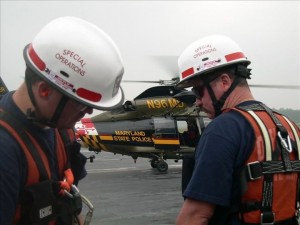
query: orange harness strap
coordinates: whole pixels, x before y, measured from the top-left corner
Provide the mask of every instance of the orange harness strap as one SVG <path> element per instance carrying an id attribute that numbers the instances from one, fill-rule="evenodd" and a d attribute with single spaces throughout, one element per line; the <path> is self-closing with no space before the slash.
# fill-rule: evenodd
<path id="1" fill-rule="evenodd" d="M 51 176 L 49 164 L 47 157 L 39 145 L 28 132 L 26 132 L 18 122 L 14 119 L 13 119 L 11 115 L 7 113 L 0 109 L 0 125 L 8 131 L 15 139 L 18 142 L 24 153 L 28 164 L 28 176 L 27 180 L 26 185 L 28 185 L 39 182 L 40 180 L 50 178 Z M 38 160 L 39 164 L 36 164 Z M 36 172 L 39 171 L 39 173 Z"/>
<path id="2" fill-rule="evenodd" d="M 249 223 L 258 224 L 262 222 L 273 223 L 279 221 L 287 220 L 295 217 L 297 194 L 297 187 L 300 168 L 299 155 L 297 159 L 297 150 L 300 146 L 296 146 L 291 152 L 291 144 L 286 148 L 283 142 L 290 139 L 294 142 L 299 134 L 299 128 L 291 128 L 286 120 L 281 115 L 271 112 L 267 112 L 264 107 L 257 105 L 256 106 L 234 109 L 242 114 L 249 122 L 254 130 L 256 138 L 254 148 L 245 165 L 245 170 L 249 181 L 247 185 L 248 187 L 242 198 L 242 205 L 248 206 L 240 212 L 244 222 Z M 298 132 L 294 132 L 293 129 L 298 130 Z M 277 132 L 282 132 L 282 137 L 279 133 Z M 290 188 L 286 192 L 286 187 Z"/>
<path id="3" fill-rule="evenodd" d="M 17 142 L 20 146 L 24 153 L 27 162 L 28 168 L 28 174 L 25 186 L 28 186 L 38 183 L 43 180 L 47 180 L 51 179 L 51 175 L 49 163 L 46 155 L 39 144 L 37 142 L 23 127 L 23 126 L 19 124 L 17 120 L 12 117 L 9 113 L 7 113 L 2 109 L 0 109 L 0 126 L 8 131 Z M 61 189 L 60 194 L 64 195 L 65 191 L 69 192 L 71 191 L 71 187 L 74 181 L 74 177 L 69 165 L 67 164 L 68 160 L 68 155 L 65 146 L 65 142 L 71 142 L 75 137 L 72 130 L 66 132 L 67 136 L 61 136 L 56 128 L 56 152 L 59 170 L 60 172 L 59 176 L 63 181 L 58 182 Z M 14 221 L 15 225 L 21 218 L 21 205 L 18 205 L 15 216 Z M 48 225 L 55 224 L 55 221 L 51 221 Z"/>

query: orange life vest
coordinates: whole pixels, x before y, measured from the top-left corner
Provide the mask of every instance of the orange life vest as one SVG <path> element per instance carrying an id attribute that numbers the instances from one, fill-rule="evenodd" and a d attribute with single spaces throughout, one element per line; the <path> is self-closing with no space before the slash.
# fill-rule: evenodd
<path id="1" fill-rule="evenodd" d="M 272 224 L 275 222 L 288 220 L 295 218 L 295 214 L 298 210 L 297 205 L 299 201 L 299 188 L 298 184 L 299 180 L 300 164 L 299 158 L 300 156 L 300 132 L 298 127 L 286 117 L 277 113 L 273 112 L 260 104 L 251 106 L 235 108 L 234 109 L 243 115 L 250 123 L 254 131 L 256 138 L 253 150 L 246 162 L 243 170 L 243 177 L 247 179 L 247 184 L 243 193 L 239 210 L 240 217 L 244 223 L 255 224 L 259 224 L 263 223 Z"/>
<path id="2" fill-rule="evenodd" d="M 28 174 L 26 182 L 25 187 L 38 183 L 42 180 L 47 179 L 51 180 L 51 173 L 49 163 L 47 157 L 45 153 L 41 147 L 30 133 L 25 129 L 8 113 L 0 109 L 0 126 L 7 130 L 17 142 L 20 146 L 24 153 L 27 162 L 28 170 Z M 56 142 L 56 150 L 57 160 L 59 171 L 59 179 L 64 180 L 66 173 L 71 173 L 66 146 L 66 144 L 72 143 L 75 138 L 75 134 L 73 129 L 63 130 L 65 131 L 58 131 L 56 128 L 55 132 Z M 18 222 L 21 218 L 22 207 L 27 207 L 19 204 L 16 211 L 14 222 L 14 224 L 18 224 Z M 44 165 L 41 168 L 38 164 L 40 163 Z M 48 223 L 54 225 L 55 221 Z M 74 175 L 70 174 L 71 178 Z M 69 182 L 73 182 L 72 180 Z"/>

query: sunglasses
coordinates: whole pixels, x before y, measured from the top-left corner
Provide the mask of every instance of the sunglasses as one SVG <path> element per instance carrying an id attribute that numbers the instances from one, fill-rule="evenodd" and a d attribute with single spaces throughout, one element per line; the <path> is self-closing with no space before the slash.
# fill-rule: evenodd
<path id="1" fill-rule="evenodd" d="M 203 98 L 204 95 L 205 85 L 200 85 L 196 86 L 191 89 L 193 93 L 196 97 L 196 98 L 200 99 Z"/>

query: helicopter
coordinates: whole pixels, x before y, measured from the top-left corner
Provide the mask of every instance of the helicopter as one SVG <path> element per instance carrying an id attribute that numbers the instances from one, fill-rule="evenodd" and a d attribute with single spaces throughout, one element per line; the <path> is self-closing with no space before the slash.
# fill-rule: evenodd
<path id="1" fill-rule="evenodd" d="M 157 81 L 160 85 L 148 88 L 132 100 L 128 100 L 120 107 L 114 110 L 104 112 L 90 118 L 84 118 L 75 125 L 78 137 L 84 145 L 86 145 L 90 151 L 98 152 L 105 151 L 130 156 L 136 161 L 138 157 L 149 158 L 151 167 L 156 169 L 160 172 L 166 172 L 168 169 L 167 159 L 174 159 L 176 163 L 185 155 L 193 155 L 196 142 L 205 126 L 209 121 L 205 114 L 194 104 L 195 100 L 195 96 L 190 91 L 177 89 L 173 86 L 179 80 L 177 78 L 170 80 L 163 80 Z M 140 82 L 138 81 L 129 81 L 132 82 Z"/>
<path id="2" fill-rule="evenodd" d="M 0 99 L 1 97 L 2 96 L 8 92 L 8 89 L 1 77 L 0 75 Z"/>
<path id="3" fill-rule="evenodd" d="M 204 129 L 210 121 L 206 114 L 199 109 L 195 104 L 196 99 L 192 92 L 185 89 L 176 89 L 175 86 L 179 79 L 175 77 L 170 80 L 149 81 L 131 80 L 122 82 L 159 83 L 159 85 L 147 89 L 141 93 L 132 100 L 125 101 L 123 105 L 114 110 L 104 112 L 90 118 L 84 118 L 74 126 L 77 132 L 78 140 L 91 151 L 98 153 L 102 150 L 116 154 L 131 156 L 135 162 L 140 157 L 149 159 L 151 167 L 156 169 L 160 172 L 166 172 L 168 169 L 167 159 L 174 159 L 177 163 L 180 159 L 193 157 L 195 146 Z M 299 89 L 299 86 L 275 85 L 248 85 L 252 87 Z"/>

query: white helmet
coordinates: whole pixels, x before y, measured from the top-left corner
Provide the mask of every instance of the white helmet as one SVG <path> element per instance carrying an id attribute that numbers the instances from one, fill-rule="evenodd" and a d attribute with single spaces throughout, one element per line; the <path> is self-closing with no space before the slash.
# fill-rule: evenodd
<path id="1" fill-rule="evenodd" d="M 112 109 L 122 104 L 124 99 L 124 95 L 120 85 L 124 71 L 122 58 L 117 47 L 111 38 L 99 28 L 93 24 L 81 19 L 73 17 L 62 17 L 52 21 L 48 24 L 37 34 L 32 43 L 26 46 L 24 50 L 24 57 L 27 65 L 37 74 L 42 77 L 64 94 L 73 99 L 85 105 L 102 110 Z"/>
<path id="2" fill-rule="evenodd" d="M 250 61 L 246 57 L 241 49 L 234 41 L 227 37 L 222 35 L 213 35 L 198 40 L 188 46 L 179 57 L 178 62 L 180 77 L 180 82 L 175 86 L 179 88 L 184 88 L 189 87 L 194 85 L 193 80 L 198 77 L 202 77 L 215 70 L 228 65 L 239 63 L 249 65 Z"/>

